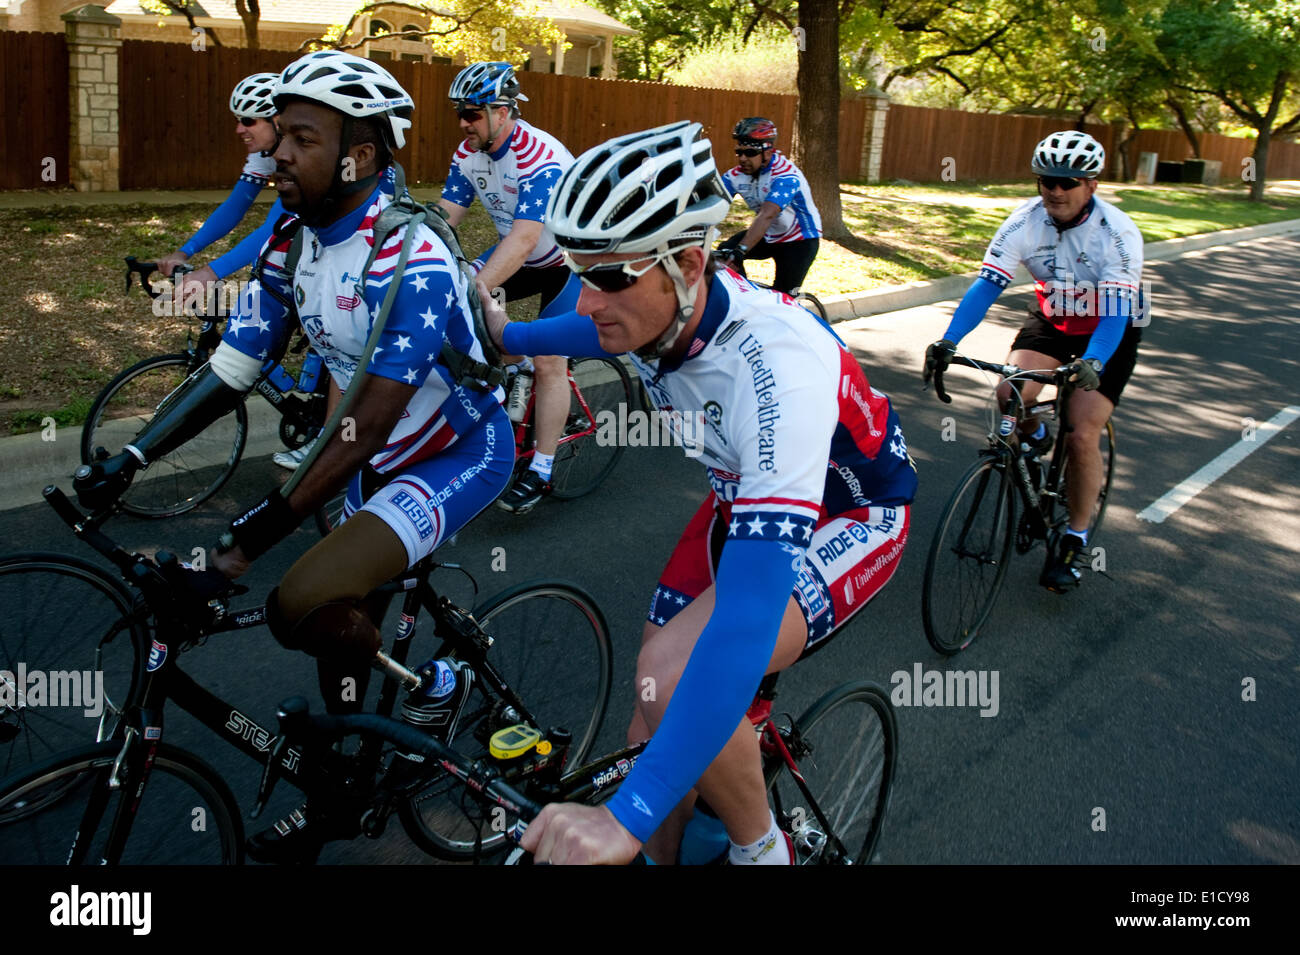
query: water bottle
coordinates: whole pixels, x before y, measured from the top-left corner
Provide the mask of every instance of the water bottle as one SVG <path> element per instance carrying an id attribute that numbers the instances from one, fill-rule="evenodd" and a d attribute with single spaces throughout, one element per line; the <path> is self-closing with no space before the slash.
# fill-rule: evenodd
<path id="1" fill-rule="evenodd" d="M 510 420 L 517 424 L 523 422 L 532 391 L 533 377 L 531 371 L 521 368 L 516 377 L 507 401 L 507 410 Z"/>
<path id="2" fill-rule="evenodd" d="M 684 829 L 677 862 L 681 865 L 706 865 L 714 863 L 725 853 L 729 851 L 730 841 L 724 825 L 716 816 L 697 805 L 694 813 Z"/>
<path id="3" fill-rule="evenodd" d="M 409 723 L 427 732 L 437 732 L 453 723 L 457 714 L 455 710 L 457 700 L 458 668 L 457 661 L 434 659 L 417 669 L 424 681 L 419 689 L 411 692 L 403 702 L 401 709 L 403 718 Z"/>

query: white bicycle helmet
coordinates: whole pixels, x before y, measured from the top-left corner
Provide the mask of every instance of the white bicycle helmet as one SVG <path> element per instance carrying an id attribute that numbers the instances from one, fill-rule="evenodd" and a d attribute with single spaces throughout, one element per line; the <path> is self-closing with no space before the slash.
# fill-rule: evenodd
<path id="1" fill-rule="evenodd" d="M 386 120 L 380 124 L 392 149 L 401 149 L 405 143 L 404 131 L 410 127 L 414 104 L 410 96 L 387 71 L 374 62 L 336 50 L 312 52 L 289 64 L 279 76 L 274 98 L 278 110 L 289 97 L 299 97 L 331 107 L 348 116 L 360 118 L 372 117 Z"/>
<path id="2" fill-rule="evenodd" d="M 1076 178 L 1097 178 L 1105 168 L 1105 152 L 1100 143 L 1088 134 L 1077 130 L 1067 130 L 1050 134 L 1035 147 L 1030 167 L 1036 175 Z"/>
<path id="3" fill-rule="evenodd" d="M 703 278 L 689 289 L 673 254 L 692 245 L 712 246 L 716 227 L 730 208 L 730 199 L 713 159 L 710 140 L 702 137 L 702 124 L 681 121 L 652 129 L 617 137 L 583 153 L 561 178 L 552 193 L 545 220 L 558 245 L 569 253 L 650 253 L 658 257 L 673 282 L 679 306 L 677 316 L 657 342 L 641 351 L 661 357 L 669 351 L 691 317 Z"/>
<path id="4" fill-rule="evenodd" d="M 270 119 L 277 113 L 273 100 L 278 78 L 278 74 L 262 72 L 247 76 L 236 84 L 230 98 L 230 110 L 236 117 L 245 118 Z"/>

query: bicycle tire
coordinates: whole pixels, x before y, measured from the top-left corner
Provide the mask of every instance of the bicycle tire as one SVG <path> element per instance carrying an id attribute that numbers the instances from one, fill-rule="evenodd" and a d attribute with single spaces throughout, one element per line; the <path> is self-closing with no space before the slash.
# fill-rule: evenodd
<path id="1" fill-rule="evenodd" d="M 874 856 L 887 812 L 896 769 L 898 747 L 896 718 L 887 693 L 876 685 L 864 681 L 845 684 L 827 692 L 795 722 L 798 737 L 808 748 L 806 755 L 795 758 L 801 775 L 834 833 L 850 857 L 840 858 L 827 843 L 820 852 L 808 852 L 800 846 L 800 832 L 793 832 L 797 864 L 868 864 Z M 794 782 L 784 761 L 773 761 L 767 772 L 768 789 L 786 817 L 794 816 L 820 832 L 821 824 L 815 813 L 793 802 L 795 813 L 785 808 L 787 800 L 781 797 L 781 779 L 789 779 L 786 789 L 792 800 L 803 801 L 803 793 Z M 847 708 L 862 703 L 869 709 L 854 719 Z M 844 790 L 826 801 L 817 790 L 830 792 Z M 824 764 L 837 762 L 827 754 L 840 755 L 840 761 L 833 767 Z"/>
<path id="2" fill-rule="evenodd" d="M 0 725 L 9 724 L 0 747 L 0 777 L 74 746 L 110 737 L 122 710 L 136 699 L 140 657 L 148 644 L 143 627 L 132 619 L 133 596 L 121 582 L 98 567 L 77 557 L 29 551 L 0 558 L 0 605 L 6 609 L 0 620 L 0 666 L 17 684 L 20 665 L 27 671 L 25 690 L 32 686 L 32 674 L 42 672 L 45 684 L 39 705 L 30 698 L 23 707 L 0 707 Z M 101 711 L 98 720 L 89 723 L 86 714 L 87 704 Z M 85 672 L 104 674 L 86 687 Z M 56 674 L 83 674 L 75 683 Z M 52 705 L 58 702 L 68 704 L 74 687 L 77 705 Z"/>
<path id="3" fill-rule="evenodd" d="M 979 634 L 993 608 L 1005 575 L 1016 526 L 1016 493 L 1003 459 L 985 454 L 963 474 L 941 515 L 927 557 L 922 593 L 922 614 L 927 640 L 937 652 L 950 656 L 966 648 Z"/>
<path id="4" fill-rule="evenodd" d="M 828 314 L 824 306 L 814 294 L 804 291 L 800 291 L 795 297 L 796 303 L 808 310 L 813 312 L 818 315 L 823 322 L 829 323 Z"/>
<path id="5" fill-rule="evenodd" d="M 137 516 L 157 518 L 174 516 L 194 509 L 217 492 L 232 474 L 244 450 L 248 429 L 247 410 L 241 401 L 232 415 L 226 415 L 137 475 L 121 499 L 124 510 Z M 134 439 L 140 430 L 190 376 L 190 355 L 180 353 L 150 357 L 123 370 L 97 395 L 81 431 L 81 463 L 90 463 L 95 447 L 102 446 L 114 455 Z"/>
<path id="6" fill-rule="evenodd" d="M 243 860 L 243 828 L 236 800 L 224 780 L 197 756 L 166 743 L 159 743 L 137 813 L 118 864 L 240 864 Z M 62 753 L 0 781 L 0 864 L 67 864 L 73 838 L 87 824 L 86 809 L 95 786 L 104 786 L 123 744 L 110 740 Z M 124 788 L 110 792 L 106 808 L 88 826 L 93 831 L 86 858 L 89 865 L 100 861 L 119 801 L 127 796 Z"/>
<path id="7" fill-rule="evenodd" d="M 602 412 L 608 412 L 618 421 L 620 404 L 630 412 L 639 405 L 634 400 L 630 378 L 620 360 L 607 358 L 578 358 L 569 361 L 569 372 L 577 386 L 577 393 L 570 389 L 570 409 L 563 434 L 558 445 L 552 471 L 552 497 L 563 500 L 574 499 L 594 491 L 613 469 L 625 450 L 621 437 L 604 444 L 598 427 L 602 424 Z M 579 400 L 580 393 L 586 409 Z"/>
<path id="8" fill-rule="evenodd" d="M 592 749 L 602 725 L 612 682 L 612 646 L 603 614 L 590 596 L 575 586 L 559 582 L 534 581 L 518 585 L 484 602 L 474 613 L 481 627 L 495 639 L 487 658 L 542 725 L 542 731 L 561 725 L 573 734 L 566 765 L 580 765 Z M 474 804 L 459 781 L 440 773 L 417 793 L 399 803 L 399 818 L 414 843 L 438 858 L 459 861 L 504 850 L 507 833 L 497 830 L 477 841 L 482 825 L 465 808 Z M 479 679 L 462 715 L 452 745 L 477 758 L 488 755 L 485 742 L 475 737 L 475 729 L 491 719 L 496 702 Z M 579 629 L 585 619 L 588 630 Z"/>
<path id="9" fill-rule="evenodd" d="M 1091 546 L 1101 527 L 1112 483 L 1115 460 L 1115 433 L 1112 421 L 1108 420 L 1100 438 L 1100 450 L 1102 455 L 1105 474 L 1102 487 L 1088 529 L 1088 541 Z M 1066 482 L 1066 467 L 1063 466 L 1060 482 L 1060 500 L 1068 502 L 1068 490 Z M 1068 509 L 1061 507 L 1054 527 L 1058 530 L 1068 519 Z M 1068 455 L 1063 465 L 1068 466 Z"/>

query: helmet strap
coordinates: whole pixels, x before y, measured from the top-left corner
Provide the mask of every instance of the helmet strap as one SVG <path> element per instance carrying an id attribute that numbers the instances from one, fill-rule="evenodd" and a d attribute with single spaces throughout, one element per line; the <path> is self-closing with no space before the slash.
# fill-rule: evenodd
<path id="1" fill-rule="evenodd" d="M 658 340 L 636 351 L 641 357 L 661 359 L 672 350 L 681 334 L 694 315 L 700 292 L 704 286 L 707 268 L 702 270 L 700 277 L 692 287 L 688 288 L 683 274 L 674 256 L 669 243 L 665 242 L 656 249 L 673 284 L 678 306 L 675 316 Z M 705 236 L 702 248 L 708 252 L 717 236 L 717 229 L 711 226 Z"/>

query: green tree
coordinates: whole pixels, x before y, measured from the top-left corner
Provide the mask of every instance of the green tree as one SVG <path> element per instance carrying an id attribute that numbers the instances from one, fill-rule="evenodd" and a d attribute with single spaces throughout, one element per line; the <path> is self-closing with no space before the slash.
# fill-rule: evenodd
<path id="1" fill-rule="evenodd" d="M 1243 169 L 1243 177 L 1251 179 L 1251 199 L 1263 199 L 1269 149 L 1272 138 L 1300 131 L 1300 105 L 1297 101 L 1296 81 L 1300 74 L 1300 0 L 1171 0 L 1160 21 L 1159 47 L 1170 66 L 1173 86 L 1187 93 L 1217 98 L 1246 126 L 1256 131 L 1256 143 L 1252 154 L 1253 168 Z"/>

